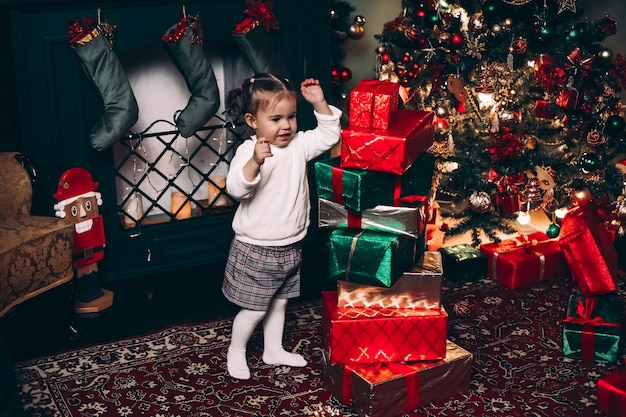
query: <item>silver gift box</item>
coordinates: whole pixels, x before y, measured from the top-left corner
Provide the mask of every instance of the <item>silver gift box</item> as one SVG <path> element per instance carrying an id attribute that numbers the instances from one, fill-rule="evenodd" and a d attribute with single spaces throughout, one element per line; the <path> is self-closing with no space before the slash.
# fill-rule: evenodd
<path id="1" fill-rule="evenodd" d="M 350 228 L 356 228 L 366 230 L 373 230 L 396 234 L 403 234 L 418 238 L 424 230 L 426 216 L 424 203 L 420 202 L 413 203 L 409 206 L 397 206 L 379 205 L 373 208 L 357 212 L 348 209 L 342 205 L 329 200 L 318 198 L 318 227 L 323 228 L 348 228 L 350 219 Z"/>
<path id="2" fill-rule="evenodd" d="M 442 257 L 438 251 L 425 251 L 420 260 L 416 262 L 411 270 L 406 272 L 389 288 L 338 280 L 338 307 L 380 308 L 382 309 L 393 308 L 436 309 L 440 308 L 441 294 L 443 274 Z"/>

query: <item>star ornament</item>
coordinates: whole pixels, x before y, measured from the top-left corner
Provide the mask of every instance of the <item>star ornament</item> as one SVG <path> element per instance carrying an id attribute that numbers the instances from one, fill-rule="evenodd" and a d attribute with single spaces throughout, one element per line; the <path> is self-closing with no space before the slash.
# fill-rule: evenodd
<path id="1" fill-rule="evenodd" d="M 576 13 L 576 5 L 575 0 L 561 0 L 559 6 L 559 8 L 557 14 L 560 14 L 566 10 L 570 10 L 571 12 Z"/>

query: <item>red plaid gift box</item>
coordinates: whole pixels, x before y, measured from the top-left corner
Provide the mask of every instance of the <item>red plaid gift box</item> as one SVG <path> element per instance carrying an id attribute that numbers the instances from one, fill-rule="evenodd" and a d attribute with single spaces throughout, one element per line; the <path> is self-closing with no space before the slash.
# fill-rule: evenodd
<path id="1" fill-rule="evenodd" d="M 488 276 L 509 288 L 513 289 L 551 278 L 569 276 L 569 269 L 558 242 L 541 232 L 535 232 L 528 235 L 521 235 L 511 239 L 503 240 L 499 243 L 490 243 L 481 245 L 479 250 L 488 256 Z"/>
<path id="2" fill-rule="evenodd" d="M 390 124 L 397 114 L 399 103 L 399 84 L 388 81 L 372 80 L 361 80 L 350 93 L 349 110 L 349 125 L 353 127 L 357 127 L 379 129 L 388 129 Z"/>
<path id="3" fill-rule="evenodd" d="M 363 308 L 338 308 L 338 295 L 336 291 L 323 291 L 322 296 L 323 303 L 322 318 L 326 348 L 331 364 L 351 364 L 378 363 L 398 361 L 435 360 L 444 359 L 446 352 L 448 314 L 443 308 L 426 310 L 389 308 L 385 309 Z"/>
<path id="4" fill-rule="evenodd" d="M 354 127 L 350 126 L 342 130 L 341 137 L 341 150 L 340 163 L 342 168 L 356 168 L 402 175 L 412 166 L 414 162 L 432 146 L 434 139 L 434 113 L 429 111 L 407 110 L 399 110 L 396 118 L 387 130 L 380 130 Z"/>

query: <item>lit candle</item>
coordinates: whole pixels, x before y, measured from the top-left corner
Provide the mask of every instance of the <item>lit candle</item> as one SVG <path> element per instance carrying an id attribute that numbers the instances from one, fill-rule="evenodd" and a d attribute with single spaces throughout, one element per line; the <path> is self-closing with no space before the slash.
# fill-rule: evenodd
<path id="1" fill-rule="evenodd" d="M 220 194 L 220 191 L 225 189 L 226 185 L 226 178 L 223 176 L 211 176 L 208 182 L 208 195 L 209 205 L 212 205 L 214 207 L 222 206 L 226 206 L 232 204 L 232 202 L 228 196 L 224 193 Z"/>
<path id="2" fill-rule="evenodd" d="M 135 227 L 138 221 L 143 214 L 143 205 L 141 196 L 137 193 L 133 193 L 126 202 L 123 206 L 124 218 L 124 225 L 127 227 Z"/>
<path id="3" fill-rule="evenodd" d="M 172 191 L 171 196 L 171 209 L 172 214 L 176 214 L 176 219 L 185 219 L 191 217 L 191 203 L 184 194 L 178 191 Z"/>

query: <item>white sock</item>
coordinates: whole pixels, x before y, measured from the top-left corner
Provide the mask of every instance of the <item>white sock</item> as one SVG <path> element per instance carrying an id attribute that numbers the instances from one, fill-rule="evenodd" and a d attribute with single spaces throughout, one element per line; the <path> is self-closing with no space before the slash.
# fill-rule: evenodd
<path id="1" fill-rule="evenodd" d="M 251 376 L 250 371 L 247 365 L 246 354 L 246 350 L 236 350 L 229 347 L 227 354 L 227 369 L 230 376 L 237 379 L 244 380 L 250 379 Z"/>
<path id="2" fill-rule="evenodd" d="M 287 299 L 274 299 L 270 305 L 267 313 L 263 322 L 264 340 L 264 344 L 263 361 L 269 365 L 285 365 L 295 367 L 301 367 L 306 366 L 307 362 L 302 355 L 285 351 L 282 344 Z"/>
<path id="3" fill-rule="evenodd" d="M 241 309 L 233 321 L 231 341 L 227 354 L 227 369 L 230 376 L 237 379 L 245 380 L 251 377 L 250 371 L 247 365 L 246 352 L 246 348 L 248 341 L 259 322 L 263 319 L 265 312 L 245 309 Z"/>

